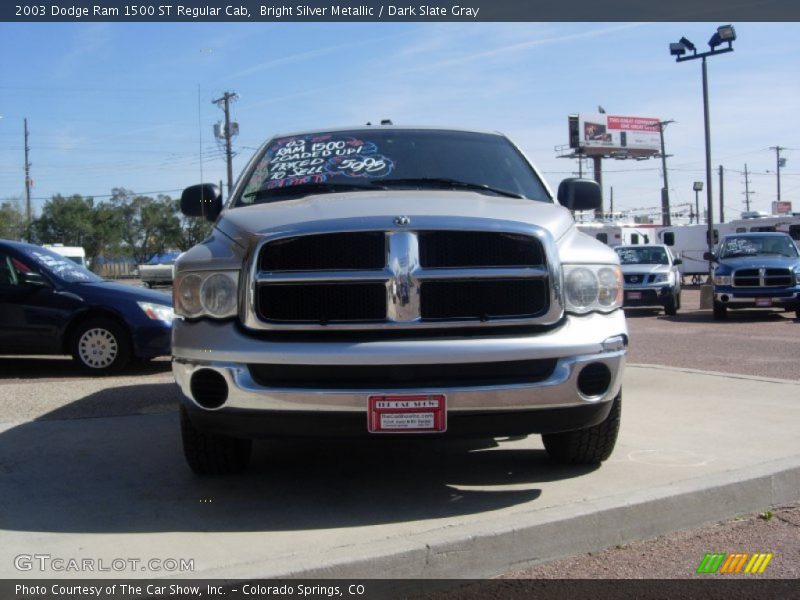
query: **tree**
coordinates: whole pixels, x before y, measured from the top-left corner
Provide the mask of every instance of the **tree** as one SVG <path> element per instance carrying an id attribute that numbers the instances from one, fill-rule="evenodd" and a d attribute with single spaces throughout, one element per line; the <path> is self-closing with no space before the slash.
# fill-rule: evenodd
<path id="1" fill-rule="evenodd" d="M 180 235 L 181 227 L 180 220 L 175 212 L 174 203 L 169 196 L 159 195 L 155 199 L 147 196 L 136 196 L 132 191 L 122 188 L 113 188 L 112 192 L 111 205 L 116 211 L 122 223 L 122 240 L 130 255 L 139 263 L 147 262 L 154 254 L 162 253 L 169 248 L 175 246 Z"/>
<path id="2" fill-rule="evenodd" d="M 175 242 L 175 246 L 182 251 L 186 251 L 193 246 L 201 242 L 209 236 L 213 227 L 212 223 L 202 218 L 196 217 L 188 217 L 181 215 L 180 222 L 179 234 Z M 175 199 L 173 209 L 176 213 L 180 214 L 180 199 Z"/>
<path id="3" fill-rule="evenodd" d="M 84 198 L 77 194 L 67 197 L 57 194 L 45 203 L 41 215 L 33 224 L 33 231 L 36 241 L 43 244 L 61 243 L 67 246 L 86 246 L 91 243 L 93 234 L 93 224 L 94 202 L 92 198 Z"/>
<path id="4" fill-rule="evenodd" d="M 21 204 L 19 199 L 8 199 L 0 203 L 0 238 L 5 239 L 18 240 L 24 237 L 25 221 L 25 216 L 21 209 Z"/>

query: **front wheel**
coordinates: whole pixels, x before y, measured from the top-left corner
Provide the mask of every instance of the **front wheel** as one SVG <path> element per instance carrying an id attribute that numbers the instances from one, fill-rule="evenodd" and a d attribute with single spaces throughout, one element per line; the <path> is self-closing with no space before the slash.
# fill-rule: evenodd
<path id="1" fill-rule="evenodd" d="M 101 317 L 88 320 L 80 324 L 72 336 L 71 353 L 76 364 L 84 371 L 93 375 L 104 375 L 121 371 L 129 362 L 132 354 L 128 333 L 124 327 L 111 319 Z"/>
<path id="2" fill-rule="evenodd" d="M 194 473 L 201 476 L 234 474 L 243 471 L 249 463 L 252 451 L 252 440 L 213 434 L 202 432 L 194 426 L 189 417 L 186 408 L 181 405 L 180 410 L 180 422 L 184 454 L 188 464 Z"/>
<path id="3" fill-rule="evenodd" d="M 727 317 L 727 306 L 718 302 L 714 302 L 713 307 L 713 315 L 715 320 L 725 320 Z"/>
<path id="4" fill-rule="evenodd" d="M 671 316 L 676 316 L 679 304 L 679 300 L 674 296 L 668 299 L 664 306 L 664 310 L 666 315 Z"/>
<path id="5" fill-rule="evenodd" d="M 608 458 L 613 451 L 617 440 L 621 417 L 621 411 L 622 391 L 614 400 L 610 411 L 605 420 L 594 426 L 579 430 L 542 435 L 545 449 L 553 460 L 562 464 L 577 465 L 584 465 L 599 464 Z"/>

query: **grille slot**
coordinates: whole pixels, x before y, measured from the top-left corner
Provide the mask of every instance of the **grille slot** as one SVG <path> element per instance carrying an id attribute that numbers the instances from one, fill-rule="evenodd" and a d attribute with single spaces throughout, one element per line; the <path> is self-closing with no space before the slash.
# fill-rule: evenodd
<path id="1" fill-rule="evenodd" d="M 499 279 L 495 280 L 434 281 L 423 283 L 421 287 L 421 315 L 423 319 L 454 319 L 475 318 L 486 320 L 493 318 L 532 317 L 546 308 L 546 286 L 543 281 L 526 279 L 508 280 Z"/>
<path id="2" fill-rule="evenodd" d="M 276 284 L 260 285 L 258 299 L 259 316 L 268 321 L 329 323 L 334 322 L 363 321 L 384 321 L 386 317 L 386 292 L 384 283 L 303 283 L 299 284 Z"/>
<path id="3" fill-rule="evenodd" d="M 640 284 L 644 283 L 648 279 L 648 275 L 643 273 L 632 273 L 628 274 L 624 274 L 624 279 L 625 283 L 636 284 Z"/>
<path id="4" fill-rule="evenodd" d="M 537 266 L 545 263 L 541 245 L 536 238 L 515 234 L 492 232 L 460 231 L 432 231 L 418 233 L 420 252 L 420 263 L 423 268 L 436 268 Z"/>
<path id="5" fill-rule="evenodd" d="M 273 272 L 291 271 L 356 270 L 383 269 L 386 259 L 385 236 L 383 232 L 346 232 L 303 236 L 279 240 L 266 244 L 261 252 L 259 265 L 261 270 Z"/>
<path id="6" fill-rule="evenodd" d="M 482 363 L 453 364 L 381 365 L 288 365 L 254 364 L 248 365 L 252 377 L 260 385 L 269 387 L 344 389 L 367 389 L 374 390 L 383 388 L 402 389 L 429 387 L 437 388 L 488 385 L 506 385 L 537 382 L 547 379 L 553 372 L 557 363 L 555 359 Z"/>

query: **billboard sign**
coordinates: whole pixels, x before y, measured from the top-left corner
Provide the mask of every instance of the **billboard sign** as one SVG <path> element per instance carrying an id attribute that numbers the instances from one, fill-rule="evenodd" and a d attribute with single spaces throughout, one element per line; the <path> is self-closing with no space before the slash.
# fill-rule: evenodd
<path id="1" fill-rule="evenodd" d="M 601 113 L 593 114 L 580 114 L 570 119 L 570 146 L 584 151 L 588 154 L 627 152 L 638 155 L 648 155 L 657 154 L 660 150 L 659 119 L 653 118 L 609 115 Z"/>
<path id="2" fill-rule="evenodd" d="M 792 213 L 792 203 L 789 201 L 772 201 L 772 215 L 788 215 Z"/>

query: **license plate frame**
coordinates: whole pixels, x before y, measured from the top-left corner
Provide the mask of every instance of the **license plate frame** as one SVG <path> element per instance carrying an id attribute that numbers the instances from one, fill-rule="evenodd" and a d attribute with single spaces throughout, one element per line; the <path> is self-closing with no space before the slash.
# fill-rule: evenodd
<path id="1" fill-rule="evenodd" d="M 771 298 L 757 298 L 755 301 L 755 306 L 761 308 L 769 307 L 773 306 L 773 302 Z"/>
<path id="2" fill-rule="evenodd" d="M 627 298 L 631 300 L 641 300 L 642 298 L 642 292 L 640 291 L 631 291 L 627 292 Z"/>
<path id="3" fill-rule="evenodd" d="M 373 394 L 368 397 L 368 433 L 383 434 L 433 434 L 444 433 L 447 428 L 447 402 L 445 394 Z"/>

